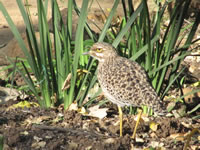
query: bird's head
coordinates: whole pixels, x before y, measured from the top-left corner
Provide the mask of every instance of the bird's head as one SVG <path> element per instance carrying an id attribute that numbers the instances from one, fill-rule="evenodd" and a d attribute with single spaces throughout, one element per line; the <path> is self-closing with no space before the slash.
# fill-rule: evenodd
<path id="1" fill-rule="evenodd" d="M 97 59 L 98 61 L 103 62 L 108 58 L 117 56 L 117 54 L 115 48 L 110 44 L 103 42 L 98 42 L 96 43 L 91 47 L 89 52 L 84 53 L 84 54 L 89 55 Z"/>

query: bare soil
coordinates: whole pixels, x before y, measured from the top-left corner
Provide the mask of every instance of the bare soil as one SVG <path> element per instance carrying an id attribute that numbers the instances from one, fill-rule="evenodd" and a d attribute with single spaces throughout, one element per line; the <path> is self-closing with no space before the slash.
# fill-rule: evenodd
<path id="1" fill-rule="evenodd" d="M 104 119 L 100 119 L 93 117 L 84 116 L 76 111 L 64 111 L 62 107 L 45 109 L 39 107 L 21 108 L 12 108 L 13 104 L 19 103 L 21 100 L 14 101 L 10 100 L 6 104 L 0 105 L 0 133 L 4 138 L 4 149 L 7 150 L 18 149 L 22 150 L 33 149 L 51 150 L 66 149 L 70 150 L 75 149 L 81 150 L 92 149 L 105 150 L 107 149 L 112 150 L 122 149 L 126 150 L 135 148 L 142 149 L 146 147 L 165 148 L 165 149 L 182 150 L 187 140 L 187 134 L 194 128 L 200 128 L 200 119 L 196 120 L 189 119 L 192 117 L 175 118 L 173 117 L 157 117 L 146 122 L 141 122 L 137 130 L 136 140 L 131 138 L 132 132 L 135 125 L 134 115 L 125 114 L 123 122 L 123 137 L 119 137 L 119 122 L 118 113 L 116 107 L 112 105 L 108 106 L 111 108 L 107 111 L 107 115 Z M 189 143 L 189 149 L 199 149 L 200 143 L 198 140 L 199 134 L 194 134 Z M 154 122 L 159 125 L 155 131 L 149 128 L 150 121 Z M 34 102 L 34 98 L 32 101 L 29 96 L 29 101 Z M 177 139 L 173 137 L 177 135 Z"/>

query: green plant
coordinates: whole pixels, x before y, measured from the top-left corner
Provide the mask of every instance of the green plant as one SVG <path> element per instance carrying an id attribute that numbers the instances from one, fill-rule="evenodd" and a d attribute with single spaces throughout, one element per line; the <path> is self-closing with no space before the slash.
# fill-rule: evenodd
<path id="1" fill-rule="evenodd" d="M 194 22 L 188 26 L 184 28 L 184 19 L 191 0 L 186 0 L 176 3 L 169 23 L 164 30 L 163 23 L 165 18 L 164 14 L 168 4 L 167 0 L 161 8 L 161 3 L 157 2 L 158 9 L 153 17 L 150 16 L 148 7 L 147 0 L 143 0 L 136 10 L 134 10 L 132 0 L 122 0 L 122 4 L 124 13 L 118 32 L 114 32 L 114 30 L 108 30 L 111 26 L 112 19 L 119 4 L 119 0 L 115 0 L 114 4 L 98 39 L 91 31 L 86 19 L 87 14 L 88 0 L 84 0 L 82 4 L 81 10 L 79 10 L 74 0 L 68 0 L 67 21 L 65 24 L 62 19 L 56 0 L 51 0 L 52 15 L 53 21 L 54 45 L 54 51 L 52 46 L 46 14 L 47 10 L 48 0 L 43 3 L 41 0 L 37 0 L 38 8 L 38 14 L 40 38 L 40 45 L 38 45 L 36 39 L 33 27 L 30 20 L 30 17 L 23 6 L 22 0 L 17 0 L 17 2 L 27 28 L 27 32 L 30 52 L 25 46 L 16 27 L 10 18 L 2 3 L 0 3 L 0 8 L 7 20 L 26 57 L 32 73 L 37 77 L 35 82 L 30 78 L 30 72 L 22 61 L 25 73 L 17 67 L 17 71 L 19 71 L 29 86 L 32 92 L 36 97 L 41 106 L 48 107 L 57 104 L 63 103 L 66 109 L 75 99 L 81 106 L 89 90 L 94 86 L 97 80 L 96 73 L 96 64 L 94 60 L 81 55 L 86 47 L 97 41 L 106 41 L 111 43 L 115 47 L 119 47 L 119 53 L 125 57 L 129 58 L 138 62 L 145 68 L 148 73 L 154 87 L 159 95 L 163 98 L 179 76 L 183 70 L 178 72 L 179 65 L 184 58 L 190 53 L 189 46 L 193 44 L 192 40 L 197 29 L 200 19 L 200 13 L 198 13 Z M 72 13 L 73 9 L 80 16 L 76 33 L 75 41 L 72 41 Z M 66 78 L 71 76 L 70 80 L 69 89 L 63 92 L 62 87 Z M 83 41 L 83 32 L 85 28 L 91 39 Z M 82 75 L 81 77 L 77 75 L 77 70 L 87 70 L 87 73 Z M 185 42 L 180 42 L 185 36 L 187 36 Z M 187 35 L 183 34 L 185 30 L 189 31 Z M 169 76 L 167 78 L 167 72 L 169 72 Z"/>
<path id="2" fill-rule="evenodd" d="M 3 150 L 3 143 L 4 139 L 2 135 L 0 135 L 0 150 Z"/>
<path id="3" fill-rule="evenodd" d="M 196 18 L 194 22 L 185 27 L 184 24 L 184 18 L 185 18 L 191 1 L 189 0 L 185 0 L 175 4 L 173 11 L 172 16 L 168 25 L 165 30 L 163 27 L 163 23 L 165 18 L 164 14 L 168 4 L 167 0 L 161 8 L 161 2 L 158 2 L 158 9 L 155 14 L 152 18 L 150 17 L 147 2 L 146 0 L 142 0 L 141 4 L 136 11 L 134 11 L 132 1 L 128 1 L 128 10 L 126 7 L 126 1 L 122 1 L 123 6 L 125 15 L 122 22 L 120 31 L 115 38 L 113 42 L 113 46 L 115 47 L 119 44 L 121 54 L 133 60 L 135 60 L 143 66 L 148 73 L 151 80 L 153 86 L 161 97 L 162 98 L 166 95 L 171 86 L 175 81 L 183 70 L 179 72 L 178 70 L 181 62 L 185 57 L 191 53 L 189 49 L 190 45 L 195 43 L 192 40 L 199 24 L 200 20 L 200 12 L 194 17 Z M 139 8 L 143 9 L 139 11 L 140 15 L 136 14 Z M 132 18 L 135 14 L 138 18 Z M 183 34 L 186 30 L 188 34 Z M 181 41 L 185 37 L 185 42 Z M 169 72 L 169 76 L 167 78 L 167 72 Z M 127 42 L 120 43 L 122 40 Z M 115 36 L 116 32 L 112 34 Z M 163 83 L 167 81 L 166 85 Z M 128 26 L 130 22 L 131 26 Z M 164 31 L 164 33 L 160 32 Z"/>
<path id="4" fill-rule="evenodd" d="M 136 10 L 134 12 L 132 1 L 130 0 L 128 1 L 122 0 L 125 15 L 122 19 L 119 32 L 115 33 L 114 30 L 109 31 L 109 36 L 104 38 L 108 41 L 111 42 L 114 47 L 119 47 L 119 53 L 124 56 L 131 59 L 136 61 L 142 65 L 148 73 L 153 86 L 162 99 L 166 95 L 170 88 L 175 82 L 184 70 L 178 70 L 181 62 L 185 57 L 191 53 L 191 50 L 189 49 L 190 45 L 195 43 L 192 40 L 199 24 L 200 20 L 200 11 L 196 14 L 194 22 L 186 26 L 185 27 L 184 20 L 190 5 L 191 0 L 186 0 L 176 3 L 172 13 L 172 17 L 169 19 L 169 23 L 165 30 L 163 26 L 166 16 L 164 16 L 168 2 L 167 0 L 162 6 L 160 2 L 157 3 L 158 9 L 153 17 L 150 17 L 147 2 L 146 0 L 143 0 Z M 112 38 L 114 40 L 112 43 Z M 182 40 L 185 39 L 185 42 Z M 198 92 L 199 90 L 194 91 Z"/>
<path id="5" fill-rule="evenodd" d="M 72 14 L 74 2 L 71 0 L 68 1 L 68 14 L 67 23 L 64 23 L 61 16 L 57 2 L 55 0 L 51 0 L 52 15 L 53 21 L 54 45 L 52 47 L 52 42 L 50 36 L 49 27 L 47 23 L 47 12 L 48 0 L 46 0 L 43 4 L 42 0 L 37 0 L 38 14 L 39 27 L 40 39 L 40 46 L 36 39 L 35 31 L 32 24 L 31 19 L 29 15 L 26 11 L 21 0 L 17 0 L 17 3 L 23 17 L 26 27 L 26 31 L 28 39 L 29 45 L 29 50 L 25 45 L 16 27 L 1 2 L 0 4 L 0 8 L 4 15 L 12 31 L 27 59 L 30 70 L 26 66 L 22 60 L 21 64 L 23 67 L 23 71 L 18 67 L 15 68 L 21 75 L 29 86 L 30 89 L 37 99 L 40 105 L 46 108 L 57 104 L 64 103 L 66 109 L 76 98 L 81 93 L 84 86 L 86 86 L 86 77 L 77 84 L 78 77 L 77 76 L 77 69 L 83 69 L 86 65 L 87 58 L 80 56 L 83 51 L 83 33 L 87 12 L 88 0 L 85 0 L 82 5 L 75 41 L 73 42 L 71 38 L 72 34 Z M 70 88 L 65 91 L 61 89 L 66 78 L 70 73 L 72 76 L 70 84 Z M 30 71 L 35 75 L 36 81 L 33 80 L 30 75 Z M 12 61 L 8 58 L 13 65 Z"/>

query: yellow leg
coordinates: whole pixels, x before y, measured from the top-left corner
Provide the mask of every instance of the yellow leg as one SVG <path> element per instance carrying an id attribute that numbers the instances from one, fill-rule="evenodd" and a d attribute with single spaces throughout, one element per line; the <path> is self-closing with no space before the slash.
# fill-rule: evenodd
<path id="1" fill-rule="evenodd" d="M 133 134 L 131 138 L 135 139 L 137 127 L 138 127 L 141 116 L 143 111 L 141 110 L 139 110 L 139 114 L 138 115 L 136 124 L 134 130 Z"/>
<path id="2" fill-rule="evenodd" d="M 190 134 L 186 136 L 186 140 L 187 139 L 185 144 L 183 150 L 187 150 L 187 149 L 189 145 L 190 140 L 191 142 L 191 137 L 197 132 L 199 132 L 200 134 L 200 130 L 199 130 L 196 128 L 192 129 L 192 130 Z"/>
<path id="3" fill-rule="evenodd" d="M 122 110 L 120 106 L 118 106 L 119 115 L 120 123 L 120 138 L 122 135 L 122 128 L 123 118 L 123 114 Z"/>

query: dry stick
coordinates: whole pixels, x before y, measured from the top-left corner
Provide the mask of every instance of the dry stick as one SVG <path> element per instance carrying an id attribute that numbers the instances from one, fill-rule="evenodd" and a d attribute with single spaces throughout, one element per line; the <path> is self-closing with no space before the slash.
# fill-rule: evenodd
<path id="1" fill-rule="evenodd" d="M 68 128 L 58 127 L 49 126 L 43 125 L 33 125 L 33 128 L 38 129 L 46 130 L 55 131 L 64 132 L 69 133 L 74 135 L 74 134 L 86 136 L 89 137 L 87 136 L 98 138 L 108 138 L 108 137 L 102 134 L 89 131 L 81 129 Z"/>

